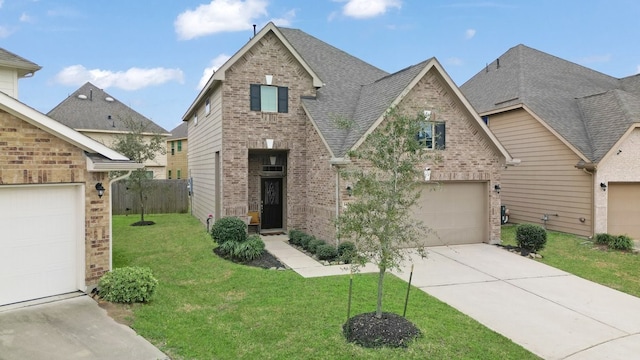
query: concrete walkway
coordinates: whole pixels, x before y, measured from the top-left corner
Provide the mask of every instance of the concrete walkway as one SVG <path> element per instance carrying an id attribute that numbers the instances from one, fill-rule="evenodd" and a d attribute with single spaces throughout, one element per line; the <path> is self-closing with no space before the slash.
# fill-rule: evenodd
<path id="1" fill-rule="evenodd" d="M 429 256 L 423 260 L 418 256 L 412 256 L 414 267 L 412 285 L 448 304 L 545 359 L 589 360 L 604 359 L 631 359 L 640 358 L 640 299 L 581 278 L 538 262 L 487 244 L 474 244 L 429 248 Z M 324 266 L 296 249 L 288 245 L 286 236 L 264 236 L 266 249 L 303 277 L 312 277 L 349 274 L 348 266 Z M 408 262 L 403 272 L 394 274 L 408 282 L 411 262 Z M 363 272 L 377 272 L 377 267 L 368 265 Z"/>

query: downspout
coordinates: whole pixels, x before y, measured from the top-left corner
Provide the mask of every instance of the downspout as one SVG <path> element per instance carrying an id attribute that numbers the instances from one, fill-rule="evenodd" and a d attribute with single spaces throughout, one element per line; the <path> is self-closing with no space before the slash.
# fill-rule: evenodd
<path id="1" fill-rule="evenodd" d="M 335 191 L 335 218 L 337 221 L 339 214 L 340 216 L 340 167 L 348 165 L 351 162 L 347 159 L 343 158 L 331 158 L 329 164 L 336 170 Z M 338 226 L 336 221 L 335 227 L 336 237 L 336 245 L 339 245 L 340 241 L 338 237 Z"/>
<path id="2" fill-rule="evenodd" d="M 592 183 L 590 194 L 592 205 L 590 208 L 592 221 L 591 228 L 591 237 L 595 236 L 596 217 L 595 219 L 595 208 L 596 204 L 595 193 L 596 179 L 595 174 L 597 170 L 597 163 L 587 163 L 582 160 L 575 165 L 576 168 L 581 170 L 590 175 L 592 179 L 591 183 Z"/>
<path id="3" fill-rule="evenodd" d="M 112 210 L 112 205 L 113 201 L 112 197 L 113 191 L 113 184 L 116 182 L 126 178 L 131 175 L 133 170 L 129 170 L 128 173 L 110 180 L 109 185 L 110 195 L 109 193 L 110 198 L 109 205 L 109 232 L 110 230 L 109 237 L 110 242 L 109 251 L 109 271 L 113 270 L 112 260 L 113 238 L 112 215 L 113 217 Z"/>

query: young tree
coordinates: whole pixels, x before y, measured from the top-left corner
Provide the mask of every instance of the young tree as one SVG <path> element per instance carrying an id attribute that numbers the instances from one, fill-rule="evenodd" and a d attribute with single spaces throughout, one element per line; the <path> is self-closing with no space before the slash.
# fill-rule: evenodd
<path id="1" fill-rule="evenodd" d="M 429 229 L 411 216 L 411 208 L 416 204 L 421 192 L 419 185 L 421 181 L 426 160 L 430 158 L 429 153 L 423 149 L 417 138 L 418 132 L 424 127 L 426 120 L 423 115 L 407 116 L 397 108 L 391 108 L 385 114 L 381 127 L 372 132 L 360 146 L 348 154 L 353 163 L 341 174 L 352 183 L 353 199 L 337 219 L 339 238 L 355 240 L 359 254 L 363 254 L 357 267 L 369 262 L 376 264 L 379 270 L 376 317 L 380 318 L 382 314 L 383 282 L 386 270 L 399 269 L 406 254 L 401 250 L 406 247 L 415 247 L 420 255 L 425 256 L 427 250 L 418 242 L 429 234 Z"/>
<path id="2" fill-rule="evenodd" d="M 144 163 L 155 158 L 157 154 L 166 154 L 166 141 L 160 134 L 147 132 L 147 125 L 129 118 L 125 119 L 120 119 L 130 131 L 117 136 L 116 140 L 113 144 L 113 149 L 128 157 L 130 159 L 138 163 Z M 145 224 L 144 216 L 145 212 L 145 203 L 147 195 L 151 189 L 151 181 L 152 177 L 148 177 L 148 172 L 146 168 L 134 170 L 127 180 L 127 187 L 137 195 L 141 210 L 141 218 L 140 223 Z"/>

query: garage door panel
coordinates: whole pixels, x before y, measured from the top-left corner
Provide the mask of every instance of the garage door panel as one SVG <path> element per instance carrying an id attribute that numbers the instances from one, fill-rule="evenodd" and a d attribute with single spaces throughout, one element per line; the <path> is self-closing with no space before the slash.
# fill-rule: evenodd
<path id="1" fill-rule="evenodd" d="M 640 240 L 640 183 L 609 183 L 608 189 L 607 220 L 607 232 L 613 235 L 620 235 L 625 234 L 636 240 Z"/>
<path id="2" fill-rule="evenodd" d="M 79 208 L 80 186 L 24 186 L 22 187 L 0 187 L 0 227 L 5 235 L 0 237 L 0 305 L 49 296 L 77 290 L 78 268 L 78 247 L 81 235 L 76 224 L 83 221 L 83 212 Z"/>
<path id="3" fill-rule="evenodd" d="M 488 216 L 486 182 L 477 183 L 443 183 L 436 186 L 429 184 L 423 185 L 422 193 L 417 205 L 413 210 L 413 217 L 421 221 L 428 227 L 434 230 L 437 236 L 431 235 L 424 245 L 430 246 L 475 243 L 487 241 Z"/>

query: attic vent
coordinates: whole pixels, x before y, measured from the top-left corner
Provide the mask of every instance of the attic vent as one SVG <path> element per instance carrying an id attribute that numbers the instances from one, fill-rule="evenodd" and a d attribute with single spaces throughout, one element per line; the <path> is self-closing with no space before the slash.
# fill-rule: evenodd
<path id="1" fill-rule="evenodd" d="M 82 100 L 86 100 L 87 98 L 87 96 L 83 94 L 79 94 L 77 97 Z"/>
<path id="2" fill-rule="evenodd" d="M 284 165 L 262 165 L 262 176 L 268 177 L 269 176 L 276 177 L 281 176 L 285 176 L 286 174 L 286 169 Z"/>
<path id="3" fill-rule="evenodd" d="M 115 100 L 111 97 L 107 97 L 106 96 L 105 101 L 109 102 L 113 102 Z"/>

